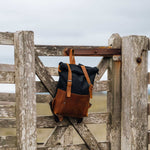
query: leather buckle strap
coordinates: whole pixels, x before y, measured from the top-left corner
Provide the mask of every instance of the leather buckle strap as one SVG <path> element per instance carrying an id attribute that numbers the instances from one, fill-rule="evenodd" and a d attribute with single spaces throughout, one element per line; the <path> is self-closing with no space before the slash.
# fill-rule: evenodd
<path id="1" fill-rule="evenodd" d="M 71 69 L 69 64 L 67 64 L 68 68 L 68 75 L 67 88 L 67 97 L 71 97 L 71 93 L 72 79 L 72 74 Z"/>

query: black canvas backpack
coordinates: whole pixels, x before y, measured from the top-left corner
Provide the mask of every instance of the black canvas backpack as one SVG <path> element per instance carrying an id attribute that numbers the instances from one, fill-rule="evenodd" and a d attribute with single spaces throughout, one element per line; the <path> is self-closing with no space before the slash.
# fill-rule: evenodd
<path id="1" fill-rule="evenodd" d="M 62 121 L 64 116 L 65 117 L 71 117 L 78 118 L 79 122 L 83 119 L 81 118 L 88 116 L 88 109 L 91 105 L 89 102 L 90 98 L 92 98 L 92 92 L 94 80 L 96 73 L 98 73 L 98 68 L 96 67 L 90 67 L 79 64 L 77 66 L 75 63 L 75 59 L 73 53 L 73 49 L 69 49 L 70 53 L 69 52 L 70 60 L 70 64 L 65 63 L 61 62 L 60 61 L 58 69 L 59 75 L 59 80 L 57 85 L 56 92 L 54 98 L 50 103 L 50 106 L 53 113 L 56 121 Z"/>

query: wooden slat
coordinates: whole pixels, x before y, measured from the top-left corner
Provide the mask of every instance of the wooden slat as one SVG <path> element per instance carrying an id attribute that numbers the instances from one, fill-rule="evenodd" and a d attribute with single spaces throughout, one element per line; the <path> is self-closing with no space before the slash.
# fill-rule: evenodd
<path id="1" fill-rule="evenodd" d="M 110 81 L 99 81 L 94 83 L 93 92 L 108 91 L 109 91 L 109 87 Z M 45 87 L 42 82 L 38 81 L 36 83 L 36 92 L 39 93 L 48 92 L 48 91 Z M 55 81 L 55 84 L 57 84 L 57 81 Z"/>
<path id="2" fill-rule="evenodd" d="M 15 59 L 15 69 L 16 95 L 16 121 L 17 141 L 17 145 L 18 149 L 29 149 L 36 150 L 37 148 L 36 142 L 37 138 L 36 127 L 36 97 L 35 90 L 36 92 L 35 77 L 35 61 L 34 40 L 34 33 L 31 31 L 19 31 L 14 34 Z"/>
<path id="3" fill-rule="evenodd" d="M 150 72 L 148 72 L 148 84 L 150 84 Z"/>
<path id="4" fill-rule="evenodd" d="M 100 146 L 99 146 L 97 141 L 86 125 L 87 124 L 82 123 L 84 122 L 80 123 L 77 123 L 74 119 L 70 118 L 69 117 L 70 122 L 74 128 L 80 136 L 85 143 L 89 149 L 96 150 L 101 150 Z"/>
<path id="5" fill-rule="evenodd" d="M 121 116 L 122 120 L 121 127 L 121 149 L 124 150 L 147 150 L 147 129 L 148 125 L 147 112 L 148 92 L 147 88 L 148 60 L 148 41 L 149 39 L 145 36 L 139 36 L 134 35 L 130 36 L 127 36 L 122 38 L 122 105 Z M 143 61 L 137 61 L 141 59 Z"/>
<path id="6" fill-rule="evenodd" d="M 147 107 L 148 109 L 148 115 L 150 115 L 150 103 L 149 102 Z"/>
<path id="7" fill-rule="evenodd" d="M 44 146 L 49 146 L 54 147 L 59 144 L 60 144 L 60 141 L 59 140 L 61 139 L 68 127 L 61 127 L 57 126 L 53 132 L 48 138 L 44 144 Z"/>
<path id="8" fill-rule="evenodd" d="M 36 84 L 36 93 L 41 93 L 50 92 L 48 90 L 41 81 L 37 81 Z M 57 83 L 57 81 L 54 81 L 55 86 Z"/>
<path id="9" fill-rule="evenodd" d="M 0 71 L 1 71 L 8 72 L 6 71 L 11 72 L 15 72 L 15 65 L 5 64 L 0 64 Z"/>
<path id="10" fill-rule="evenodd" d="M 16 128 L 16 119 L 12 118 L 1 118 L 0 121 L 0 128 Z"/>
<path id="11" fill-rule="evenodd" d="M 0 136 L 0 146 L 1 150 L 17 150 L 16 143 L 16 136 Z M 42 146 L 38 145 L 37 149 L 40 150 L 49 150 L 47 149 L 52 150 L 62 149 L 69 150 L 89 150 L 85 144 L 75 144 L 77 145 L 72 145 L 64 146 L 58 145 L 52 148 L 53 147 L 44 146 L 40 145 Z M 110 150 L 110 143 L 106 141 L 102 142 L 99 142 L 98 145 L 100 146 L 101 150 Z"/>
<path id="12" fill-rule="evenodd" d="M 10 146 L 11 147 L 16 147 L 17 146 L 16 137 L 17 136 L 0 136 L 0 148 L 10 148 L 10 150 L 11 150 Z M 14 149 L 12 149 L 12 150 L 13 150 Z"/>
<path id="13" fill-rule="evenodd" d="M 0 105 L 0 117 L 16 117 L 15 110 L 15 105 Z"/>
<path id="14" fill-rule="evenodd" d="M 73 48 L 74 50 L 75 56 L 102 56 L 111 57 L 113 55 L 119 55 L 120 53 L 120 49 L 112 49 L 111 47 L 101 46 L 64 46 L 48 45 L 35 45 L 35 50 L 39 56 L 63 56 L 64 54 L 64 50 L 67 48 Z"/>
<path id="15" fill-rule="evenodd" d="M 15 82 L 15 73 L 13 72 L 6 72 L 0 71 L 0 83 L 14 84 Z"/>
<path id="16" fill-rule="evenodd" d="M 48 150 L 46 149 L 53 150 L 60 150 L 58 149 L 63 150 L 89 150 L 89 148 L 86 148 L 88 147 L 84 144 L 77 144 L 75 145 L 70 145 L 64 146 L 58 145 L 53 148 L 51 147 L 38 146 L 38 150 Z M 98 144 L 101 150 L 110 150 L 110 143 L 108 142 L 99 142 Z"/>
<path id="17" fill-rule="evenodd" d="M 148 132 L 148 144 L 150 144 L 150 129 Z"/>
<path id="18" fill-rule="evenodd" d="M 56 85 L 54 80 L 51 76 L 49 72 L 45 68 L 43 64 L 38 57 L 37 55 L 35 58 L 36 66 L 35 64 L 36 72 L 36 73 L 39 78 L 43 83 L 44 85 L 50 93 L 53 97 L 54 96 L 56 88 Z"/>
<path id="19" fill-rule="evenodd" d="M 56 67 L 46 67 L 46 68 L 51 76 L 58 76 L 58 68 Z"/>
<path id="20" fill-rule="evenodd" d="M 110 58 L 110 61 L 108 69 L 108 80 L 110 80 L 110 91 L 108 91 L 107 96 L 107 111 L 110 112 L 111 112 L 111 124 L 107 124 L 107 140 L 110 141 L 111 145 L 111 149 L 120 150 L 121 148 L 121 62 L 117 60 L 114 61 L 113 58 Z M 120 48 L 121 46 L 121 40 L 122 40 L 119 34 L 112 34 L 112 35 L 109 39 L 109 45 L 112 45 L 112 47 L 116 47 Z"/>
<path id="21" fill-rule="evenodd" d="M 0 101 L 5 102 L 16 102 L 15 95 L 15 93 L 0 93 Z M 52 96 L 47 94 L 37 94 L 36 97 L 36 102 L 39 103 L 48 103 L 52 100 Z"/>
<path id="22" fill-rule="evenodd" d="M 99 70 L 99 74 L 96 75 L 95 81 L 99 81 L 104 74 L 105 72 L 108 68 L 110 60 L 110 58 L 106 58 L 104 57 L 100 62 L 97 67 Z"/>
<path id="23" fill-rule="evenodd" d="M 70 123 L 64 118 L 65 119 L 61 122 L 56 123 L 56 121 L 55 121 L 53 116 L 38 116 L 37 119 L 37 128 L 53 128 L 57 126 L 68 126 Z M 83 123 L 88 124 L 105 124 L 103 123 L 109 124 L 111 119 L 111 117 L 109 113 L 90 113 L 88 116 L 83 119 Z M 12 118 L 11 119 L 9 118 L 2 118 L 4 119 L 0 119 L 0 128 L 16 128 L 16 120 Z"/>
<path id="24" fill-rule="evenodd" d="M 6 32 L 0 32 L 0 45 L 13 45 L 14 43 L 14 33 Z"/>
<path id="25" fill-rule="evenodd" d="M 110 84 L 110 81 L 95 81 L 93 89 L 93 92 L 108 91 L 111 89 L 109 89 L 110 85 L 109 87 Z"/>

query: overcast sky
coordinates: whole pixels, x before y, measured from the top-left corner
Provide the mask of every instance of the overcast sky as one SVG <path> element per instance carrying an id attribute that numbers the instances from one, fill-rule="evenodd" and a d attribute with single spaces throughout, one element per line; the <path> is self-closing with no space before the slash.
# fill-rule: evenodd
<path id="1" fill-rule="evenodd" d="M 98 45 L 102 46 L 107 45 L 108 38 L 110 37 L 112 33 L 118 33 L 122 36 L 131 35 L 143 35 L 150 36 L 150 0 L 42 0 L 2 0 L 0 6 L 0 32 L 14 32 L 20 30 L 30 30 L 34 31 L 35 39 L 35 44 L 47 44 L 51 45 L 55 44 L 60 45 Z M 13 54 L 13 47 L 7 48 L 0 46 L 0 63 L 7 63 L 10 59 Z"/>

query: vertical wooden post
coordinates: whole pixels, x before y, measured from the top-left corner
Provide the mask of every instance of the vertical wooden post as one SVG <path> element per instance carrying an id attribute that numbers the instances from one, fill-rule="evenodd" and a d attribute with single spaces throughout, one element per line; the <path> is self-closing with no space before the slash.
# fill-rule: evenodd
<path id="1" fill-rule="evenodd" d="M 118 60 L 116 59 L 110 58 L 110 64 L 108 70 L 108 80 L 110 80 L 110 90 L 107 94 L 107 106 L 108 112 L 110 112 L 112 117 L 110 125 L 107 125 L 108 132 L 107 136 L 107 140 L 109 140 L 111 144 L 111 150 L 120 150 L 121 148 L 121 64 L 120 59 L 119 61 L 120 56 L 116 56 L 114 57 L 119 59 Z M 122 40 L 119 34 L 113 34 L 109 39 L 108 44 L 114 48 L 121 48 L 121 44 Z"/>
<path id="2" fill-rule="evenodd" d="M 147 89 L 147 85 L 148 59 L 147 60 L 148 54 L 147 56 L 148 50 L 147 52 L 148 46 L 148 38 L 144 36 L 128 36 L 122 38 L 122 127 L 121 134 L 122 132 L 121 146 L 121 150 L 147 150 L 148 148 L 147 137 L 148 123 L 147 108 L 148 96 Z"/>
<path id="3" fill-rule="evenodd" d="M 19 31 L 21 32 L 16 32 L 14 36 L 15 56 L 15 73 L 16 93 L 16 117 L 17 135 L 17 139 L 18 149 L 21 150 L 36 150 L 36 105 L 35 84 L 35 65 L 34 44 L 34 36 L 33 32 L 29 31 Z"/>

